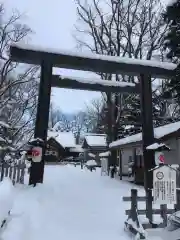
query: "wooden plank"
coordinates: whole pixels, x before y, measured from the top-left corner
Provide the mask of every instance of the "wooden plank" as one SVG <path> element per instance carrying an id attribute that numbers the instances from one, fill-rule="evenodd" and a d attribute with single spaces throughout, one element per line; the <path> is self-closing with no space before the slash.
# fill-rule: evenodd
<path id="1" fill-rule="evenodd" d="M 15 165 L 13 169 L 13 175 L 12 180 L 13 186 L 16 182 L 16 171 L 17 167 Z"/>
<path id="2" fill-rule="evenodd" d="M 6 163 L 5 168 L 5 177 L 8 177 L 9 167 Z"/>
<path id="3" fill-rule="evenodd" d="M 20 173 L 21 169 L 19 165 L 17 167 L 17 172 L 16 183 L 19 183 L 20 181 Z"/>
<path id="4" fill-rule="evenodd" d="M 148 229 L 155 228 L 151 225 L 153 224 L 147 223 L 142 223 L 142 225 L 145 230 Z M 158 225 L 158 230 L 160 228 L 164 228 L 164 225 L 160 224 L 156 224 Z"/>
<path id="5" fill-rule="evenodd" d="M 2 164 L 1 169 L 1 179 L 0 180 L 2 181 L 4 177 L 4 164 Z"/>
<path id="6" fill-rule="evenodd" d="M 149 61 L 147 65 L 144 60 L 134 59 L 130 59 L 130 61 L 125 60 L 125 58 L 117 57 L 115 61 L 113 56 L 104 56 L 91 54 L 86 55 L 81 53 L 69 53 L 64 51 L 57 53 L 50 51 L 46 53 L 44 49 L 36 49 L 32 46 L 27 45 L 24 47 L 20 45 L 10 46 L 10 56 L 12 61 L 17 61 L 23 63 L 35 64 L 40 65 L 43 58 L 45 59 L 53 64 L 54 67 L 87 71 L 98 72 L 109 73 L 133 75 L 137 76 L 139 73 L 144 74 L 149 74 L 153 77 L 167 78 L 175 75 L 175 71 L 170 67 L 164 68 L 163 63 L 160 62 L 159 61 L 155 66 L 153 61 Z M 166 65 L 169 63 L 164 63 Z"/>
<path id="7" fill-rule="evenodd" d="M 142 201 L 146 201 L 146 197 L 144 196 L 137 196 L 137 201 L 144 202 Z M 131 199 L 131 196 L 126 196 L 122 198 L 124 202 L 125 201 L 128 202 L 129 201 L 130 203 Z"/>
<path id="8" fill-rule="evenodd" d="M 24 166 L 21 170 L 20 183 L 23 184 L 24 184 L 24 177 L 25 173 L 25 169 Z"/>
<path id="9" fill-rule="evenodd" d="M 52 78 L 51 86 L 54 87 L 70 89 L 84 90 L 93 91 L 107 92 L 132 93 L 140 93 L 139 86 L 140 85 L 132 86 L 119 86 L 105 85 L 98 83 L 94 82 L 94 83 L 85 81 L 83 82 L 78 81 L 75 77 L 74 79 L 64 78 L 59 78 L 61 77 L 57 75 L 53 75 Z M 107 81 L 110 82 L 110 80 L 102 80 L 102 83 Z"/>
<path id="10" fill-rule="evenodd" d="M 10 166 L 9 173 L 9 178 L 12 179 L 12 176 L 13 170 L 12 166 Z"/>
<path id="11" fill-rule="evenodd" d="M 137 210 L 139 215 L 146 215 L 146 210 L 144 209 L 139 209 Z M 152 214 L 161 214 L 162 210 L 160 209 L 153 209 L 152 212 Z M 175 212 L 175 210 L 173 209 L 167 209 L 167 214 L 171 214 Z M 131 210 L 125 210 L 125 214 L 129 216 Z"/>

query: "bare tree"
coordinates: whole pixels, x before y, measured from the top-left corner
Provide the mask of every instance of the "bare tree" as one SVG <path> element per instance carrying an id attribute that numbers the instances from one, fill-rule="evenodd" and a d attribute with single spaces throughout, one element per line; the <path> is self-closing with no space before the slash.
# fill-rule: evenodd
<path id="1" fill-rule="evenodd" d="M 21 41 L 26 39 L 28 35 L 32 32 L 30 28 L 26 25 L 21 23 L 21 15 L 17 12 L 13 12 L 11 16 L 7 20 L 5 17 L 5 9 L 2 3 L 0 6 L 0 104 L 0 120 L 10 125 L 11 132 L 6 135 L 4 131 L 0 132 L 3 133 L 3 137 L 7 140 L 10 138 L 12 146 L 19 147 L 32 136 L 32 132 L 34 127 L 34 122 L 36 111 L 37 100 L 38 82 L 39 75 L 38 72 L 38 67 L 26 67 L 17 63 L 12 62 L 12 61 L 9 57 L 9 49 L 11 44 Z"/>
<path id="2" fill-rule="evenodd" d="M 98 131 L 98 127 L 99 123 L 101 123 L 101 127 L 103 127 L 102 124 L 104 119 L 103 110 L 104 105 L 105 107 L 106 101 L 103 97 L 101 97 L 99 98 L 94 99 L 89 103 L 91 104 L 86 105 L 86 111 L 85 109 L 86 115 L 86 122 L 87 128 L 86 132 L 91 132 Z"/>
<path id="3" fill-rule="evenodd" d="M 77 47 L 84 50 L 85 49 L 94 53 L 116 56 L 141 59 L 148 59 L 146 60 L 154 59 L 164 61 L 164 56 L 162 44 L 164 36 L 167 30 L 167 25 L 164 23 L 162 14 L 163 12 L 163 7 L 160 1 L 156 0 L 108 0 L 104 1 L 98 0 L 76 0 L 78 17 L 78 21 L 76 27 L 75 38 L 77 42 Z M 122 117 L 124 113 L 124 109 L 128 109 L 126 105 L 130 103 L 129 100 L 133 101 L 133 96 L 121 95 L 116 95 L 114 99 L 115 105 L 115 116 L 112 123 L 116 132 L 122 120 Z M 101 74 L 102 78 L 110 79 L 115 78 L 116 81 L 138 82 L 137 78 L 131 76 L 119 75 Z M 106 99 L 112 99 L 111 95 Z M 111 106 L 110 102 L 107 104 Z"/>

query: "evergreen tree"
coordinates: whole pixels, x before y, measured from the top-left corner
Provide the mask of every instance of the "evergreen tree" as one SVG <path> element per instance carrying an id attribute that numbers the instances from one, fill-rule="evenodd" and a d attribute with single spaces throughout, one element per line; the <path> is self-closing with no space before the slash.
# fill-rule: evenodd
<path id="1" fill-rule="evenodd" d="M 164 46 L 167 51 L 167 58 L 168 58 L 173 62 L 179 65 L 177 71 L 176 76 L 171 79 L 168 83 L 167 86 L 167 90 L 164 95 L 168 100 L 168 98 L 172 98 L 176 99 L 177 102 L 180 103 L 180 80 L 179 82 L 180 74 L 180 0 L 173 1 L 173 2 L 167 6 L 166 11 L 164 15 L 164 19 L 169 25 L 169 29 L 168 33 L 164 39 Z"/>

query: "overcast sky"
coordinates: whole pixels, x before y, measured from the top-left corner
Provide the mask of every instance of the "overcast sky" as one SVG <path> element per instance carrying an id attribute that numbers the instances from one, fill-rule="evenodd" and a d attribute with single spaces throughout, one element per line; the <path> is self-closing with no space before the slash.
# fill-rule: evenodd
<path id="1" fill-rule="evenodd" d="M 76 8 L 74 0 L 4 0 L 6 8 L 9 14 L 12 10 L 16 8 L 22 13 L 24 13 L 24 18 L 21 20 L 26 23 L 31 27 L 34 32 L 31 38 L 31 43 L 39 45 L 43 47 L 62 49 L 75 50 L 75 41 L 72 36 L 72 33 L 74 29 L 74 25 L 76 21 Z M 84 109 L 85 103 L 89 102 L 94 98 L 98 97 L 101 93 L 92 92 L 63 89 L 53 89 L 52 94 L 52 100 L 54 104 L 65 112 L 73 112 Z M 87 77 L 87 73 L 75 73 L 69 70 L 62 71 L 58 70 L 55 71 L 66 75 L 70 75 L 83 76 Z M 163 3 L 167 2 L 167 0 L 162 0 Z"/>
<path id="2" fill-rule="evenodd" d="M 73 0 L 4 0 L 6 6 L 8 10 L 8 14 L 10 14 L 11 10 L 16 8 L 22 13 L 24 13 L 23 21 L 27 23 L 32 29 L 35 33 L 31 36 L 31 43 L 34 44 L 40 45 L 43 47 L 50 47 L 62 49 L 75 50 L 75 41 L 72 36 L 73 27 L 76 21 L 76 7 Z M 85 102 L 87 103 L 91 101 L 91 99 L 98 97 L 101 93 L 92 92 L 63 89 L 53 89 L 52 94 L 52 100 L 55 104 L 59 108 L 66 112 L 74 112 L 78 110 L 82 110 L 85 106 Z M 69 69 L 60 73 L 69 75 L 84 76 L 88 75 L 84 73 L 72 73 Z"/>

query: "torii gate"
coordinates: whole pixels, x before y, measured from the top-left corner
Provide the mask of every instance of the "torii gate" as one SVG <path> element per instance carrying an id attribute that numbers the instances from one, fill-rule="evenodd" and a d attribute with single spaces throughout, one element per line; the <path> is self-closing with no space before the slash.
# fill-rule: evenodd
<path id="1" fill-rule="evenodd" d="M 145 189 L 152 188 L 152 173 L 147 170 L 154 168 L 154 156 L 153 152 L 147 151 L 146 147 L 152 144 L 154 139 L 152 112 L 152 100 L 151 77 L 158 77 L 162 79 L 171 77 L 175 74 L 176 66 L 175 64 L 155 61 L 143 60 L 120 57 L 108 56 L 93 54 L 74 53 L 66 51 L 59 51 L 26 45 L 19 44 L 11 45 L 10 52 L 10 56 L 12 61 L 23 63 L 33 64 L 41 66 L 41 74 L 39 90 L 39 98 L 38 103 L 34 137 L 46 141 L 47 135 L 51 87 L 79 89 L 94 91 L 130 93 L 136 93 L 140 92 L 141 98 L 142 131 L 143 145 L 143 152 L 145 171 Z M 139 76 L 141 84 L 136 86 L 131 83 L 125 83 L 124 86 L 121 82 L 112 83 L 105 81 L 93 83 L 93 78 L 91 82 L 85 81 L 75 78 L 70 79 L 59 77 L 55 75 L 52 75 L 52 69 L 53 67 L 105 73 L 123 74 Z M 44 163 L 44 156 L 45 150 L 44 148 L 42 161 L 39 163 L 32 163 L 32 167 L 30 175 L 30 184 L 43 183 Z"/>

